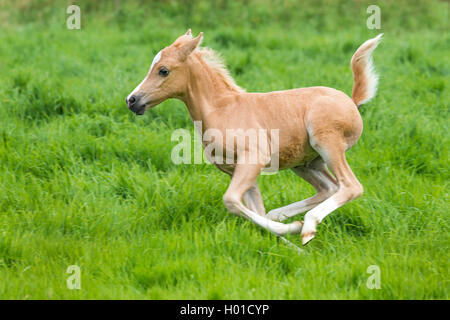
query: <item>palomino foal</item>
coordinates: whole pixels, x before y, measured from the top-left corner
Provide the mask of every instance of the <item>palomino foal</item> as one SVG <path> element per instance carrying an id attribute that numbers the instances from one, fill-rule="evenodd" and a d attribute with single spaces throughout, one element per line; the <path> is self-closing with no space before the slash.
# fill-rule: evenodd
<path id="1" fill-rule="evenodd" d="M 147 76 L 126 99 L 129 109 L 139 115 L 169 98 L 178 98 L 186 104 L 192 120 L 201 121 L 203 134 L 208 129 L 220 130 L 225 138 L 227 129 L 247 129 L 268 130 L 266 145 L 270 144 L 272 129 L 279 129 L 277 150 L 237 142 L 226 143 L 225 139 L 216 139 L 208 143 L 204 142 L 204 148 L 213 142 L 214 149 L 224 155 L 231 150 L 235 156 L 231 163 L 213 160 L 216 166 L 231 176 L 231 182 L 223 198 L 224 203 L 229 211 L 249 219 L 258 225 L 278 235 L 301 232 L 303 245 L 315 237 L 317 225 L 329 214 L 346 203 L 360 196 L 364 190 L 346 161 L 345 152 L 356 143 L 362 132 L 363 124 L 358 108 L 375 96 L 377 85 L 377 78 L 373 70 L 371 54 L 381 39 L 381 35 L 367 41 L 358 48 L 351 60 L 354 82 L 351 98 L 341 91 L 326 87 L 312 87 L 265 93 L 248 93 L 237 86 L 220 60 L 212 50 L 199 47 L 203 34 L 193 38 L 190 31 L 179 37 L 174 43 L 160 51 L 154 58 Z M 256 179 L 263 168 L 268 167 L 274 156 L 278 158 L 279 169 L 291 169 L 317 189 L 317 194 L 312 197 L 266 213 Z M 303 222 L 297 221 L 284 225 L 281 221 L 307 211 Z M 250 163 L 247 159 L 258 153 L 258 161 Z"/>

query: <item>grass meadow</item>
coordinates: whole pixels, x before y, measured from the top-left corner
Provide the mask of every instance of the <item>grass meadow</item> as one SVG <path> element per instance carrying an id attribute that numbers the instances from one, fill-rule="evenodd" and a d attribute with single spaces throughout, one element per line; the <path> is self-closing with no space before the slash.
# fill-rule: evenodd
<path id="1" fill-rule="evenodd" d="M 448 2 L 442 1 L 199 1 L 10 1 L 0 1 L 0 299 L 449 299 L 449 65 Z M 361 108 L 365 128 L 359 143 L 346 153 L 351 166 L 366 190 L 362 197 L 335 211 L 319 225 L 317 237 L 299 254 L 276 237 L 249 222 L 229 214 L 221 201 L 230 179 L 211 165 L 174 165 L 171 160 L 171 149 L 178 143 L 170 138 L 175 128 L 194 130 L 186 108 L 179 100 L 168 100 L 139 118 L 126 109 L 125 98 L 145 76 L 155 54 L 188 29 L 205 34 L 203 44 L 221 52 L 236 83 L 250 91 L 268 91 L 320 85 L 333 87 L 350 94 L 353 82 L 349 61 L 359 44 L 383 31 L 384 39 L 374 53 L 375 66 L 381 77 L 377 97 Z M 314 195 L 313 188 L 290 171 L 258 178 L 267 211 Z M 73 2 L 81 7 L 81 30 L 66 29 L 67 6 Z M 375 2 L 381 9 L 381 30 L 371 30 L 366 27 L 367 7 Z M 81 290 L 68 290 L 69 265 L 79 265 L 81 272 Z M 368 288 L 369 267 L 379 267 L 381 289 Z M 291 235 L 286 238 L 301 247 L 301 236 Z"/>

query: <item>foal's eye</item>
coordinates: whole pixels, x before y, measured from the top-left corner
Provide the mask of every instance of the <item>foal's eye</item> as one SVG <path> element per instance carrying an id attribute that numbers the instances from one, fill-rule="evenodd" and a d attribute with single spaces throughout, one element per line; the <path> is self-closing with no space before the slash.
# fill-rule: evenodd
<path id="1" fill-rule="evenodd" d="M 166 67 L 162 67 L 159 71 L 159 75 L 165 77 L 169 75 L 169 71 Z"/>

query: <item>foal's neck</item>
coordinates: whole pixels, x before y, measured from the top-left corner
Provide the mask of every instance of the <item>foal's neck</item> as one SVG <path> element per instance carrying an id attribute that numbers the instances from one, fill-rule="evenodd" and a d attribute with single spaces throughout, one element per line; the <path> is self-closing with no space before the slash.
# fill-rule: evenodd
<path id="1" fill-rule="evenodd" d="M 241 93 L 228 84 L 221 75 L 219 70 L 216 70 L 210 66 L 199 56 L 194 56 L 190 58 L 187 91 L 182 99 L 186 105 L 193 121 L 202 121 L 204 130 L 208 125 L 208 114 L 216 110 L 219 106 L 218 102 L 222 97 L 240 94 Z"/>

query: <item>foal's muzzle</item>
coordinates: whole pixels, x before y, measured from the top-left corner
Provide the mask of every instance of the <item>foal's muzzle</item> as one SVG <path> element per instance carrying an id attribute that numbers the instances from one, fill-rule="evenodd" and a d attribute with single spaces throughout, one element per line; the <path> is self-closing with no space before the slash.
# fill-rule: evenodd
<path id="1" fill-rule="evenodd" d="M 138 115 L 143 115 L 145 111 L 145 109 L 146 103 L 142 103 L 140 97 L 136 95 L 132 95 L 128 97 L 127 96 L 126 101 L 127 105 L 129 109 L 133 112 Z"/>

